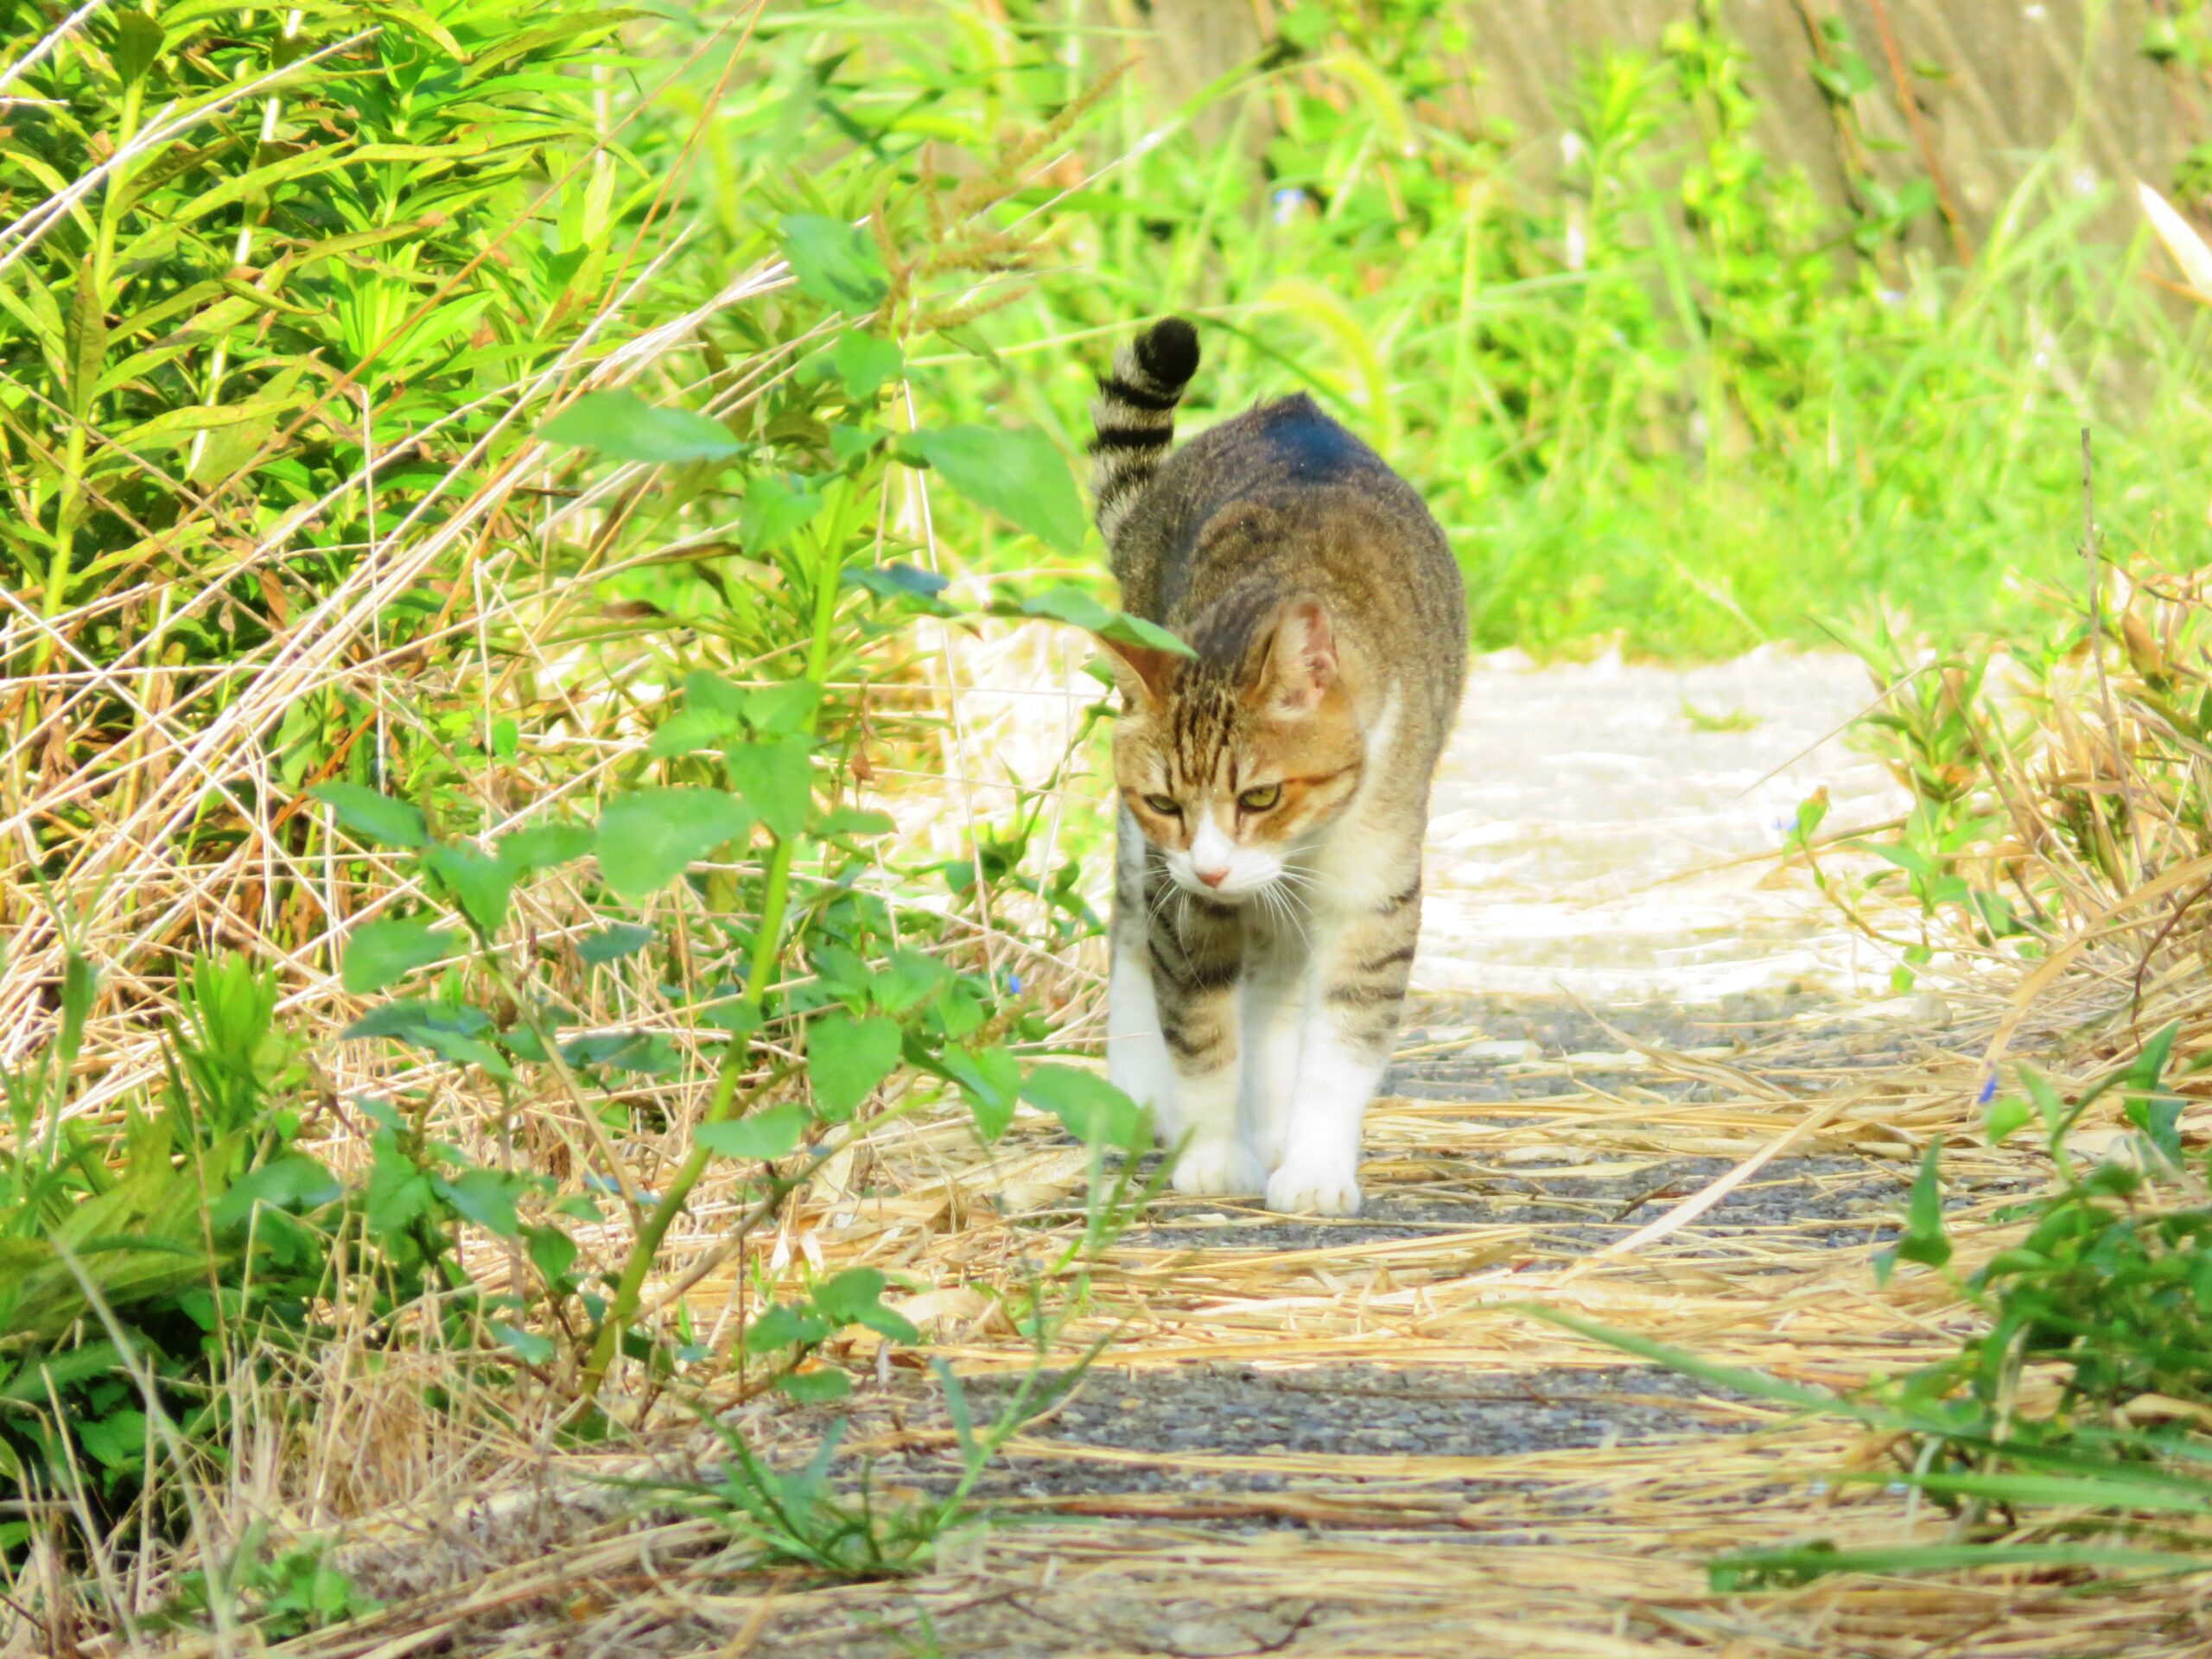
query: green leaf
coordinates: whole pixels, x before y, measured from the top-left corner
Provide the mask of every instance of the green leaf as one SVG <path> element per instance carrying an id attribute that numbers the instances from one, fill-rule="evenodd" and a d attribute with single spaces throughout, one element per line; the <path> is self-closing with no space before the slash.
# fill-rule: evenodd
<path id="1" fill-rule="evenodd" d="M 950 585 L 949 579 L 912 565 L 897 562 L 877 566 L 849 568 L 842 572 L 842 581 L 886 598 L 914 600 L 930 606 Z M 944 607 L 944 613 L 951 614 L 950 607 Z"/>
<path id="2" fill-rule="evenodd" d="M 659 890 L 716 848 L 747 835 L 753 817 L 738 798 L 724 791 L 702 788 L 646 789 L 614 798 L 605 809 L 598 828 L 596 850 L 602 874 L 609 888 L 624 898 L 640 899 Z"/>
<path id="3" fill-rule="evenodd" d="M 779 1304 L 767 1309 L 753 1320 L 747 1332 L 745 1345 L 749 1353 L 763 1353 L 799 1344 L 816 1344 L 832 1333 L 833 1327 L 816 1314 Z"/>
<path id="4" fill-rule="evenodd" d="M 211 1226 L 224 1232 L 247 1220 L 256 1207 L 265 1204 L 279 1210 L 299 1211 L 315 1208 L 340 1198 L 344 1188 L 321 1162 L 302 1153 L 287 1151 L 236 1180 L 207 1211 Z"/>
<path id="5" fill-rule="evenodd" d="M 90 256 L 81 261 L 75 284 L 68 325 L 69 382 L 73 411 L 80 419 L 90 414 L 102 375 L 107 347 L 107 328 L 100 289 Z"/>
<path id="6" fill-rule="evenodd" d="M 462 1218 L 503 1237 L 515 1237 L 520 1230 L 514 1201 L 520 1182 L 518 1178 L 489 1169 L 471 1168 L 453 1179 L 436 1179 L 435 1188 Z"/>
<path id="7" fill-rule="evenodd" d="M 747 725 L 763 736 L 795 734 L 822 703 L 827 689 L 817 682 L 802 679 L 747 689 L 742 718 Z"/>
<path id="8" fill-rule="evenodd" d="M 462 844 L 437 843 L 424 851 L 422 861 L 458 902 L 470 920 L 486 936 L 496 935 L 505 925 L 511 892 L 521 872 L 502 860 Z"/>
<path id="9" fill-rule="evenodd" d="M 116 16 L 117 31 L 111 54 L 118 75 L 126 86 L 140 80 L 156 60 L 165 40 L 165 31 L 160 22 L 146 13 L 134 8 L 120 10 Z"/>
<path id="10" fill-rule="evenodd" d="M 500 860 L 520 871 L 552 868 L 581 858 L 592 851 L 595 836 L 594 825 L 558 823 L 529 827 L 501 837 L 496 844 Z"/>
<path id="11" fill-rule="evenodd" d="M 527 1363 L 542 1366 L 551 1363 L 556 1357 L 555 1344 L 543 1336 L 523 1331 L 502 1321 L 492 1320 L 488 1328 L 500 1343 Z"/>
<path id="12" fill-rule="evenodd" d="M 646 753 L 653 759 L 670 759 L 716 747 L 734 734 L 738 723 L 734 717 L 718 710 L 693 708 L 678 712 L 656 728 L 648 742 Z"/>
<path id="13" fill-rule="evenodd" d="M 816 1287 L 811 1297 L 815 1306 L 833 1326 L 840 1327 L 860 1322 L 863 1313 L 877 1306 L 888 1281 L 881 1271 L 867 1266 L 845 1269 Z"/>
<path id="14" fill-rule="evenodd" d="M 1984 1122 L 1986 1136 L 1991 1145 L 2000 1144 L 2027 1122 L 2034 1114 L 2028 1103 L 2017 1096 L 2007 1096 L 1994 1102 L 1986 1109 Z"/>
<path id="15" fill-rule="evenodd" d="M 1188 658 L 1196 656 L 1192 647 L 1172 632 L 1147 620 L 1113 610 L 1082 591 L 1072 588 L 1058 588 L 1025 598 L 1014 607 L 1011 613 L 1053 619 L 1074 626 L 1107 640 L 1164 651 Z M 995 613 L 1007 613 L 1001 607 L 993 607 Z"/>
<path id="16" fill-rule="evenodd" d="M 359 995 L 379 990 L 417 969 L 459 950 L 461 943 L 457 935 L 442 931 L 426 919 L 372 921 L 353 930 L 347 941 L 340 978 L 346 991 Z"/>
<path id="17" fill-rule="evenodd" d="M 1066 461 L 1045 433 L 1034 429 L 1001 430 L 976 425 L 912 434 L 912 445 L 955 490 L 1062 552 L 1073 553 L 1082 547 L 1087 521 Z"/>
<path id="18" fill-rule="evenodd" d="M 872 976 L 868 987 L 869 998 L 880 1011 L 893 1015 L 909 1012 L 930 998 L 952 977 L 951 969 L 933 957 L 909 950 L 894 950 L 885 969 Z"/>
<path id="19" fill-rule="evenodd" d="M 1039 1065 L 1033 1067 L 1020 1085 L 1020 1097 L 1059 1118 L 1071 1133 L 1084 1140 L 1101 1139 L 1110 1145 L 1137 1151 L 1142 1147 L 1142 1114 L 1125 1093 L 1094 1073 L 1059 1065 Z"/>
<path id="20" fill-rule="evenodd" d="M 996 1141 L 1011 1124 L 1021 1083 L 1020 1067 L 1014 1055 L 1004 1047 L 995 1046 L 974 1052 L 955 1045 L 947 1046 L 938 1058 L 942 1070 L 957 1082 L 975 1120 L 978 1133 L 986 1143 Z"/>
<path id="21" fill-rule="evenodd" d="M 616 923 L 577 941 L 578 955 L 588 965 L 600 965 L 632 955 L 652 943 L 656 935 L 652 928 L 635 924 Z"/>
<path id="22" fill-rule="evenodd" d="M 887 814 L 872 810 L 840 807 L 821 816 L 813 826 L 815 835 L 823 838 L 874 836 L 889 833 L 895 829 L 895 823 Z"/>
<path id="23" fill-rule="evenodd" d="M 772 475 L 761 475 L 748 480 L 740 513 L 740 537 L 746 552 L 759 557 L 787 544 L 794 535 L 820 515 L 826 505 L 826 499 L 801 482 L 791 482 Z"/>
<path id="24" fill-rule="evenodd" d="M 725 752 L 730 782 L 749 808 L 779 840 L 791 841 L 804 832 L 812 804 L 811 741 L 804 738 L 790 738 L 775 741 L 734 745 Z"/>
<path id="25" fill-rule="evenodd" d="M 753 1160 L 773 1160 L 786 1155 L 798 1145 L 810 1118 L 804 1108 L 798 1103 L 784 1103 L 735 1120 L 701 1124 L 694 1130 L 694 1142 L 716 1155 Z"/>
<path id="26" fill-rule="evenodd" d="M 651 405 L 629 391 L 594 391 L 579 397 L 540 429 L 538 435 L 544 442 L 589 450 L 618 461 L 658 464 L 726 459 L 743 453 L 747 448 L 718 422 L 687 410 Z"/>
<path id="27" fill-rule="evenodd" d="M 422 848 L 429 842 L 426 820 L 420 808 L 352 783 L 327 783 L 311 788 L 309 795 L 332 808 L 336 822 L 363 841 L 406 848 Z"/>
<path id="28" fill-rule="evenodd" d="M 774 1388 L 801 1404 L 825 1404 L 848 1397 L 854 1389 L 849 1376 L 842 1370 L 826 1366 L 812 1371 L 785 1373 L 775 1380 Z"/>
<path id="29" fill-rule="evenodd" d="M 549 1285 L 556 1284 L 568 1278 L 579 1254 L 579 1247 L 568 1235 L 553 1227 L 525 1228 L 528 1254 L 534 1267 Z"/>
<path id="30" fill-rule="evenodd" d="M 836 1012 L 815 1021 L 808 1029 L 807 1065 L 817 1105 L 824 1116 L 838 1122 L 847 1117 L 897 1065 L 900 1052 L 899 1028 L 895 1021 L 880 1016 L 858 1020 Z"/>
<path id="31" fill-rule="evenodd" d="M 1939 1268 L 1949 1261 L 1953 1249 L 1945 1235 L 1938 1165 L 1942 1144 L 1940 1138 L 1930 1141 L 1908 1201 L 1905 1231 L 1896 1247 L 1898 1258 Z"/>
<path id="32" fill-rule="evenodd" d="M 899 377 L 906 368 L 902 353 L 896 344 L 856 330 L 842 336 L 833 349 L 830 359 L 849 396 L 857 404 L 872 400 L 885 385 Z"/>
<path id="33" fill-rule="evenodd" d="M 780 226 L 782 248 L 802 291 L 849 315 L 873 311 L 889 293 L 889 280 L 878 250 L 866 232 L 842 220 L 816 215 L 796 214 L 785 217 Z"/>
<path id="34" fill-rule="evenodd" d="M 365 1217 L 371 1234 L 387 1242 L 397 1240 L 415 1220 L 427 1213 L 435 1196 L 428 1178 L 398 1150 L 396 1139 L 388 1129 L 375 1135 L 373 1160 L 365 1196 Z"/>

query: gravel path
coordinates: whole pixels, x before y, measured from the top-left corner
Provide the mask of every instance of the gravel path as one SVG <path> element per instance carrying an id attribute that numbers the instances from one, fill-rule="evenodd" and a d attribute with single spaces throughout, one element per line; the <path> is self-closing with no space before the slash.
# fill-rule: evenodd
<path id="1" fill-rule="evenodd" d="M 1899 1525 L 1895 1509 L 1808 1510 L 1803 1476 L 1845 1459 L 1850 1439 L 1526 1316 L 1524 1298 L 1802 1380 L 1843 1383 L 1915 1359 L 1931 1331 L 1872 1301 L 1867 1256 L 1893 1230 L 1915 1144 L 1863 1119 L 1815 1131 L 1821 1095 L 1855 1068 L 1910 1059 L 1928 1039 L 1805 881 L 1764 860 L 1799 799 L 1826 786 L 1837 826 L 1877 823 L 1899 806 L 1882 774 L 1831 741 L 1869 694 L 1855 664 L 1777 652 L 1687 672 L 1607 664 L 1535 671 L 1503 658 L 1480 664 L 1438 791 L 1417 1015 L 1370 1122 L 1367 1213 L 1350 1223 L 1300 1222 L 1224 1201 L 1163 1198 L 1091 1268 L 1063 1342 L 1106 1344 L 1066 1396 L 1013 1440 L 976 1489 L 995 1518 L 943 1544 L 928 1574 L 903 1583 L 830 1589 L 688 1581 L 589 1618 L 552 1648 L 503 1614 L 504 1652 L 814 1655 L 1589 1655 L 1589 1659 L 1904 1650 L 1830 1643 L 1815 1611 L 1785 1618 L 1712 1596 L 1703 1564 L 1742 1545 Z M 931 1371 L 887 1369 L 841 1410 L 887 1503 L 948 1491 L 960 1471 L 946 1399 Z M 940 1342 L 979 1421 L 1004 1406 L 1029 1363 L 1017 1333 L 972 1326 Z M 747 1409 L 748 1432 L 774 1461 L 800 1458 L 826 1425 L 823 1413 L 767 1402 Z M 1069 1198 L 989 1198 L 1010 1236 L 1064 1236 Z M 1765 1160 L 1696 1216 L 1653 1238 L 1637 1235 L 1756 1160 Z M 1925 1651 L 1972 1652 L 1929 1607 Z"/>
<path id="2" fill-rule="evenodd" d="M 1562 1274 L 1733 1170 L 1768 1132 L 1709 1146 L 1697 1109 L 1724 1111 L 1781 1040 L 1844 1067 L 1895 1060 L 1916 1039 L 1894 1007 L 1866 1013 L 1885 976 L 1802 880 L 1777 878 L 1770 854 L 1800 799 L 1826 786 L 1835 826 L 1877 823 L 1900 807 L 1881 772 L 1831 740 L 1867 700 L 1865 672 L 1848 659 L 1777 652 L 1684 672 L 1609 662 L 1537 671 L 1507 658 L 1479 664 L 1437 794 L 1416 1027 L 1408 1032 L 1373 1124 L 1367 1212 L 1353 1223 L 1304 1223 L 1215 1200 L 1164 1199 L 1119 1244 L 1127 1280 L 1101 1274 L 1096 1294 L 1150 1330 L 1111 1345 L 1068 1401 L 1024 1433 L 979 1490 L 1008 1515 L 1049 1514 L 1065 1542 L 1045 1567 L 996 1549 L 969 1564 L 969 1595 L 922 1596 L 878 1624 L 827 1605 L 771 1618 L 761 1651 L 1006 1655 L 1515 1652 L 1439 1638 L 1325 1573 L 1287 1593 L 1259 1565 L 1274 1556 L 1412 1533 L 1439 1583 L 1500 1572 L 1488 1552 L 1519 1548 L 1531 1573 L 1541 1546 L 1605 1521 L 1625 1459 L 1663 1466 L 1765 1421 L 1738 1398 L 1604 1349 L 1457 1339 L 1417 1312 L 1386 1348 L 1347 1305 L 1429 1291 L 1440 1308 L 1467 1285 Z M 1789 1295 L 1821 1251 L 1866 1249 L 1891 1232 L 1910 1169 L 1885 1147 L 1776 1158 L 1654 1252 L 1663 1278 L 1731 1303 Z M 877 1440 L 881 1480 L 938 1491 L 952 1478 L 942 1399 L 917 1377 L 855 1425 Z M 1012 1377 L 981 1374 L 968 1387 L 979 1415 L 1011 1394 Z M 1636 1046 L 1702 1057 L 1719 1068 L 1684 1076 Z M 1789 1113 L 1798 1082 L 1771 1084 Z"/>

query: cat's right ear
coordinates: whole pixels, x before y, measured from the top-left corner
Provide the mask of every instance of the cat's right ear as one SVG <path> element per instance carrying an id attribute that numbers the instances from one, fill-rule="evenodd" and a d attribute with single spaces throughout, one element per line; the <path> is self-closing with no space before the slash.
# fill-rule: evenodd
<path id="1" fill-rule="evenodd" d="M 1106 652 L 1125 707 L 1133 709 L 1153 708 L 1166 699 L 1177 657 L 1175 653 L 1147 645 L 1128 644 L 1093 636 Z"/>

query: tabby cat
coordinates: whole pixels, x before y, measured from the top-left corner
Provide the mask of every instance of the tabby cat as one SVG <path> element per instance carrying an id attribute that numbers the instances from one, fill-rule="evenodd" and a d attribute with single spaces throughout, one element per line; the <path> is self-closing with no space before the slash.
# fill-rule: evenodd
<path id="1" fill-rule="evenodd" d="M 1109 1077 L 1155 1113 L 1164 1140 L 1186 1141 L 1173 1182 L 1190 1194 L 1259 1194 L 1277 1211 L 1357 1214 L 1362 1123 L 1400 1022 L 1421 918 L 1422 848 L 1430 782 L 1465 686 L 1466 626 L 1463 581 L 1441 532 L 1420 498 L 1380 458 L 1302 394 L 1260 405 L 1168 453 L 1176 408 L 1198 364 L 1192 325 L 1169 318 L 1122 348 L 1093 404 L 1095 509 L 1127 611 L 1173 632 L 1196 655 L 1109 643 L 1122 702 L 1113 758 L 1121 801 L 1109 999 Z"/>

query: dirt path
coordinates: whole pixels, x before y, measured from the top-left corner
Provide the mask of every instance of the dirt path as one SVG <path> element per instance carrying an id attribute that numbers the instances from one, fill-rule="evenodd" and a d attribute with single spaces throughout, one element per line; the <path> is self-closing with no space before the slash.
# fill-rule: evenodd
<path id="1" fill-rule="evenodd" d="M 717 1575 L 711 1525 L 682 1519 L 643 1528 L 603 1502 L 532 1510 L 544 1545 L 501 1569 L 499 1611 L 449 1626 L 461 1650 L 518 1654 L 1574 1656 L 2182 1652 L 2147 1611 L 2069 1603 L 2088 1644 L 2003 1645 L 2058 1589 L 1850 1579 L 1757 1599 L 1713 1587 L 1708 1564 L 1735 1551 L 1810 1540 L 1905 1546 L 1942 1536 L 1942 1522 L 1882 1485 L 1830 1485 L 1859 1445 L 1846 1424 L 1797 1420 L 1572 1334 L 1522 1311 L 1530 1300 L 1798 1381 L 1843 1387 L 1933 1358 L 1957 1341 L 1942 1289 L 1904 1279 L 1878 1293 L 1868 1258 L 1892 1221 L 1928 1125 L 1957 1122 L 1942 1033 L 1916 1031 L 1804 885 L 1756 861 L 1799 798 L 1825 784 L 1847 825 L 1895 810 L 1877 772 L 1821 738 L 1857 711 L 1865 681 L 1849 664 L 1777 656 L 1683 674 L 1605 665 L 1535 673 L 1486 664 L 1440 791 L 1421 1013 L 1370 1122 L 1367 1214 L 1352 1223 L 1304 1224 L 1216 1200 L 1163 1199 L 1080 1280 L 1058 1281 L 1062 1354 L 1109 1343 L 1069 1400 L 1015 1436 L 981 1484 L 994 1518 L 944 1542 L 931 1573 L 906 1582 L 823 1589 Z M 887 1134 L 868 1169 L 794 1224 L 836 1238 L 836 1255 L 1014 1288 L 1080 1233 L 1084 1157 L 1040 1124 L 1021 1127 L 987 1164 L 951 1122 Z M 890 1504 L 950 1488 L 959 1465 L 945 1399 L 929 1371 L 899 1366 L 845 1407 L 875 1492 Z M 911 1306 L 986 1417 L 1034 1363 L 1027 1345 L 973 1289 L 945 1289 Z M 748 1433 L 777 1458 L 804 1456 L 827 1416 L 767 1402 L 746 1409 Z M 1955 1165 L 1957 1191 L 1986 1205 L 2005 1195 L 1968 1157 Z M 727 1274 L 693 1293 L 702 1324 L 728 1306 Z M 1697 710 L 1749 729 L 1700 730 Z M 1923 1061 L 1928 1083 L 1885 1065 Z"/>

